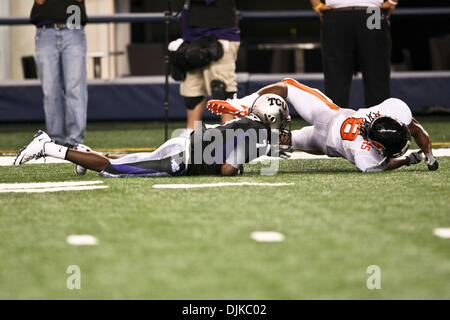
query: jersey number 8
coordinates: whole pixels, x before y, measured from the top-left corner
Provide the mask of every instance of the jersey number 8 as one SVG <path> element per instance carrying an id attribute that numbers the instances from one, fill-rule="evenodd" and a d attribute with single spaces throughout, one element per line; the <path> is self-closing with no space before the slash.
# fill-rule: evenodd
<path id="1" fill-rule="evenodd" d="M 356 139 L 360 131 L 363 120 L 363 118 L 348 118 L 342 123 L 340 132 L 342 140 L 348 140 L 352 141 Z"/>

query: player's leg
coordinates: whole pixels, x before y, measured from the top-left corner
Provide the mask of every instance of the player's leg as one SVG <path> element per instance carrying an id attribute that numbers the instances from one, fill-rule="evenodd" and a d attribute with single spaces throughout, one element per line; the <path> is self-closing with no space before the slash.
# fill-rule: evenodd
<path id="1" fill-rule="evenodd" d="M 263 94 L 277 94 L 291 103 L 301 117 L 313 125 L 317 122 L 324 123 L 328 121 L 340 108 L 337 106 L 319 90 L 306 86 L 293 79 L 286 79 L 281 82 L 269 85 L 252 94 L 239 99 L 235 98 L 226 101 L 220 100 L 209 100 L 207 107 L 213 112 L 221 114 L 228 112 L 240 116 L 244 116 L 248 114 L 248 110 L 259 96 Z"/>
<path id="2" fill-rule="evenodd" d="M 105 169 L 99 174 L 104 177 L 150 177 L 171 176 L 175 176 L 184 174 L 186 168 L 185 163 L 185 153 L 187 142 L 186 138 L 174 138 L 169 140 L 152 153 L 137 153 L 126 155 L 118 159 L 111 159 Z"/>
<path id="3" fill-rule="evenodd" d="M 286 100 L 287 94 L 287 86 L 282 82 L 278 82 L 264 87 L 256 92 L 245 97 L 239 98 L 235 95 L 226 99 L 212 99 L 207 102 L 207 108 L 212 112 L 216 114 L 230 114 L 237 117 L 242 117 L 248 115 L 248 109 L 252 106 L 254 102 L 260 95 L 272 93 L 280 96 Z"/>
<path id="4" fill-rule="evenodd" d="M 95 171 L 102 171 L 109 165 L 109 159 L 97 153 L 77 151 L 55 143 L 44 131 L 38 131 L 33 140 L 18 153 L 14 163 L 16 166 L 21 165 L 33 159 L 38 159 L 46 156 L 70 161 L 74 163 Z"/>
<path id="5" fill-rule="evenodd" d="M 283 99 L 287 99 L 288 91 L 288 89 L 286 83 L 282 82 L 278 82 L 264 87 L 259 90 L 256 92 L 258 96 L 260 96 L 264 94 L 275 94 L 282 97 Z"/>
<path id="6" fill-rule="evenodd" d="M 68 149 L 66 154 L 65 159 L 73 163 L 80 165 L 85 168 L 91 170 L 99 172 L 103 171 L 110 163 L 108 158 L 98 153 L 92 152 L 76 151 L 78 150 Z"/>
<path id="7" fill-rule="evenodd" d="M 308 126 L 298 130 L 292 131 L 292 147 L 295 149 L 314 154 L 324 154 L 322 145 L 316 135 L 317 133 L 313 126 Z"/>
<path id="8" fill-rule="evenodd" d="M 172 166 L 169 171 L 166 165 L 171 158 L 175 155 L 181 153 L 185 150 L 185 145 L 186 139 L 182 138 L 175 138 L 169 140 L 152 153 L 137 153 L 125 155 L 102 155 L 96 152 L 86 151 L 88 152 L 68 149 L 65 159 L 88 169 L 100 172 L 110 173 L 115 175 L 126 174 L 127 176 L 132 174 L 137 171 L 141 174 L 143 169 L 151 170 L 161 172 L 167 172 L 173 174 Z M 107 173 L 103 176 L 108 176 Z M 164 162 L 160 160 L 165 159 Z"/>
<path id="9" fill-rule="evenodd" d="M 291 104 L 302 118 L 311 124 L 320 123 L 326 123 L 329 119 L 335 115 L 336 111 L 341 109 L 333 103 L 333 102 L 320 91 L 302 84 L 293 79 L 285 79 L 283 82 L 287 88 L 286 100 Z"/>
<path id="10" fill-rule="evenodd" d="M 111 160 L 100 154 L 93 152 L 87 152 L 74 150 L 64 146 L 57 144 L 43 131 L 38 131 L 33 140 L 18 153 L 13 165 L 19 166 L 33 159 L 37 159 L 47 156 L 67 160 L 84 167 L 98 172 L 105 177 L 127 177 L 150 176 L 171 176 L 184 174 L 186 169 L 186 153 L 188 153 L 188 140 L 184 138 L 172 138 L 152 153 L 140 153 L 127 155 L 118 159 Z"/>

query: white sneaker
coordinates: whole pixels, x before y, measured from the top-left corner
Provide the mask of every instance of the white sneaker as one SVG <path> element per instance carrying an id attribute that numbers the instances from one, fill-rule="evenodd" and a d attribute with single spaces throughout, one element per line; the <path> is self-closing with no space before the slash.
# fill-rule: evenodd
<path id="1" fill-rule="evenodd" d="M 91 148 L 85 145 L 82 144 L 78 144 L 72 149 L 78 151 L 90 152 L 92 151 Z M 76 164 L 75 167 L 75 171 L 77 175 L 85 175 L 87 171 L 88 170 L 84 167 L 80 165 Z"/>
<path id="2" fill-rule="evenodd" d="M 13 165 L 19 166 L 29 161 L 34 159 L 38 159 L 45 156 L 44 148 L 45 144 L 53 140 L 43 131 L 39 130 L 35 135 L 33 140 L 26 146 L 21 149 L 17 155 Z"/>

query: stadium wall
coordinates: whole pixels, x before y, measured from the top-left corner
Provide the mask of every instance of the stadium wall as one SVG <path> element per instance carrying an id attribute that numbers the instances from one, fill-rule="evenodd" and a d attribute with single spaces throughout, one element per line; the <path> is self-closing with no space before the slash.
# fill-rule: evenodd
<path id="1" fill-rule="evenodd" d="M 111 81 L 103 80 L 90 80 L 89 87 L 88 121 L 105 120 L 164 120 L 164 76 L 152 76 L 150 77 L 128 78 L 119 78 Z M 393 73 L 391 82 L 392 96 L 404 100 L 411 108 L 414 114 L 420 114 L 426 112 L 428 107 L 438 106 L 450 113 L 450 72 L 421 72 L 415 73 L 405 72 L 403 73 Z M 0 85 L 0 122 L 44 121 L 42 92 L 39 80 L 26 80 L 24 81 L 3 81 Z M 255 91 L 268 84 L 273 83 L 287 77 L 292 77 L 309 86 L 323 90 L 323 74 L 254 74 L 238 73 L 239 97 Z M 173 120 L 180 119 L 185 119 L 186 113 L 182 99 L 179 93 L 179 83 L 171 81 L 170 86 L 169 118 Z M 364 105 L 362 80 L 359 75 L 353 81 L 350 103 L 356 109 Z M 207 110 L 204 115 L 208 118 L 215 118 Z M 296 115 L 295 111 L 291 109 L 292 115 Z"/>

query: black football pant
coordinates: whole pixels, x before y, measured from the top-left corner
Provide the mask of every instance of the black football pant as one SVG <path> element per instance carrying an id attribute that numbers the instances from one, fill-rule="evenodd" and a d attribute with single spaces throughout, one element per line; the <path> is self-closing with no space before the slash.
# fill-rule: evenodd
<path id="1" fill-rule="evenodd" d="M 364 10 L 336 11 L 332 10 L 324 14 L 322 25 L 322 51 L 325 82 L 325 93 L 340 107 L 349 107 L 349 97 L 353 74 L 358 70 L 362 71 L 365 100 L 365 106 L 369 107 L 380 103 L 390 97 L 390 73 L 391 39 L 389 22 L 382 13 L 380 28 L 371 30 L 367 27 L 367 20 L 371 15 Z"/>

